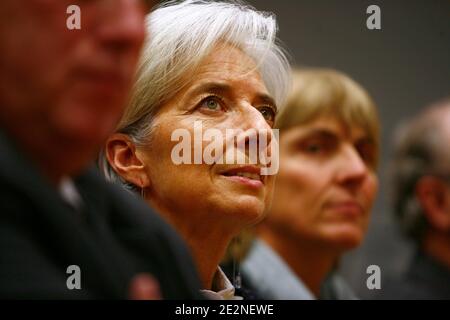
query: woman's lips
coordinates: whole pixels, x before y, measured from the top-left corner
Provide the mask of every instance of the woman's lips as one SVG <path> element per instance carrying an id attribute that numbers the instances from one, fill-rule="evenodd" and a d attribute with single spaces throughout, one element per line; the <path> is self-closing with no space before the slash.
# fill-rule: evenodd
<path id="1" fill-rule="evenodd" d="M 261 176 L 260 172 L 262 168 L 254 166 L 245 166 L 241 167 L 238 167 L 227 170 L 221 173 L 223 177 L 231 181 L 239 183 L 255 188 L 260 188 L 264 186 L 265 180 L 265 176 Z"/>
<path id="2" fill-rule="evenodd" d="M 332 202 L 326 205 L 326 209 L 330 210 L 341 215 L 343 215 L 349 217 L 358 217 L 362 215 L 364 211 L 363 208 L 358 202 L 354 201 L 340 201 L 336 202 Z"/>
<path id="3" fill-rule="evenodd" d="M 256 180 L 249 178 L 241 176 L 223 176 L 227 179 L 231 181 L 239 183 L 255 188 L 260 188 L 264 186 L 264 185 L 260 180 Z"/>

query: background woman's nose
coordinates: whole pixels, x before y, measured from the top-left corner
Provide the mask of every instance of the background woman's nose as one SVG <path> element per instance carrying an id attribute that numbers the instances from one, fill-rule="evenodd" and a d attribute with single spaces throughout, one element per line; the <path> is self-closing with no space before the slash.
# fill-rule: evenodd
<path id="1" fill-rule="evenodd" d="M 359 153 L 354 146 L 346 146 L 341 157 L 339 159 L 339 164 L 338 168 L 337 177 L 338 182 L 352 189 L 359 188 L 362 183 L 366 177 L 368 173 L 368 169 L 367 165 L 364 161 Z"/>

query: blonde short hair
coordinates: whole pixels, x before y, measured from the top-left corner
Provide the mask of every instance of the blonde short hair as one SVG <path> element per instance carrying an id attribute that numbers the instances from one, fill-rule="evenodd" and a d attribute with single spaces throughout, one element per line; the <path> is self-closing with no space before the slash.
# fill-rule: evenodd
<path id="1" fill-rule="evenodd" d="M 379 153 L 379 133 L 380 129 L 378 116 L 375 104 L 365 89 L 345 74 L 331 69 L 298 69 L 293 72 L 293 86 L 285 106 L 277 117 L 275 127 L 279 129 L 282 135 L 283 130 L 299 125 L 304 124 L 316 119 L 321 116 L 329 116 L 337 119 L 347 126 L 358 126 L 364 129 L 376 147 L 376 159 L 378 159 Z"/>

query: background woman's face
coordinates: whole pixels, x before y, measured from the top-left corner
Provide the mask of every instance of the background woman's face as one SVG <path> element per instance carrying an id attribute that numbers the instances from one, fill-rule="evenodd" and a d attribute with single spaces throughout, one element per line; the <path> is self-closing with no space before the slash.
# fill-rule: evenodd
<path id="1" fill-rule="evenodd" d="M 163 105 L 155 118 L 154 131 L 151 140 L 151 147 L 148 152 L 144 151 L 143 155 L 147 173 L 151 181 L 150 191 L 148 195 L 154 205 L 162 211 L 180 215 L 186 214 L 186 219 L 195 223 L 207 224 L 221 222 L 225 228 L 227 223 L 233 228 L 254 223 L 261 219 L 271 200 L 274 180 L 273 176 L 238 177 L 242 172 L 241 168 L 231 174 L 229 170 L 243 165 L 215 164 L 174 164 L 171 155 L 172 150 L 180 141 L 171 141 L 171 134 L 178 129 L 186 129 L 194 138 L 194 121 L 201 121 L 203 132 L 212 128 L 220 130 L 225 137 L 225 129 L 239 129 L 246 130 L 251 128 L 269 130 L 273 124 L 276 108 L 252 60 L 241 51 L 226 45 L 222 45 L 214 50 L 203 62 L 192 78 L 188 79 L 188 85 L 172 99 Z M 209 144 L 204 142 L 202 150 Z M 192 156 L 194 153 L 194 144 L 192 144 Z"/>
<path id="2" fill-rule="evenodd" d="M 312 122 L 281 131 L 280 144 L 280 168 L 276 186 L 272 210 L 268 218 L 269 225 L 278 228 L 301 240 L 342 249 L 352 248 L 360 243 L 366 231 L 371 207 L 377 190 L 378 183 L 374 168 L 375 147 L 364 131 L 357 127 L 346 127 L 331 117 L 320 117 Z"/>

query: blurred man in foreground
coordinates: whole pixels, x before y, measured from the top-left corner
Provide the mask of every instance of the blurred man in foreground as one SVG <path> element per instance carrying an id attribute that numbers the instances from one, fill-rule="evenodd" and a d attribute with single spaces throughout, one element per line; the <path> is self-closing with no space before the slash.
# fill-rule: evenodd
<path id="1" fill-rule="evenodd" d="M 191 260 L 176 234 L 144 204 L 105 182 L 89 167 L 104 140 L 115 128 L 124 108 L 145 34 L 144 21 L 146 9 L 139 0 L 85 1 L 51 0 L 2 0 L 0 4 L 0 138 L 0 298 L 85 298 L 144 299 L 197 297 L 198 281 Z M 81 29 L 69 30 L 66 25 L 68 6 L 78 4 L 81 10 Z"/>

